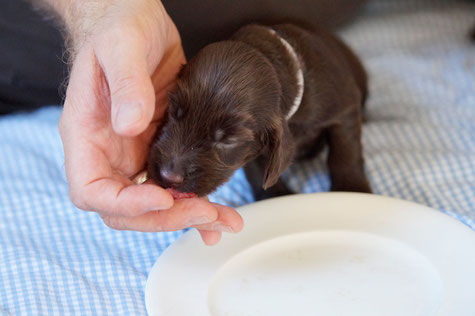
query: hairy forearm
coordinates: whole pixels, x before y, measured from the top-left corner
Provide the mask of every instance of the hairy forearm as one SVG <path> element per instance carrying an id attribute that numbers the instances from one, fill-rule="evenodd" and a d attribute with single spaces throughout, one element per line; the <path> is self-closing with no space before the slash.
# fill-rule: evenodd
<path id="1" fill-rule="evenodd" d="M 71 53 L 71 57 L 74 57 L 75 53 L 92 35 L 105 30 L 113 30 L 124 26 L 144 30 L 158 21 L 160 25 L 154 26 L 152 32 L 163 32 L 167 33 L 169 30 L 170 19 L 165 10 L 160 0 L 30 0 L 38 6 L 46 10 L 55 14 L 60 22 L 64 27 L 68 48 Z"/>
<path id="2" fill-rule="evenodd" d="M 115 0 L 32 0 L 33 4 L 41 9 L 54 15 L 64 28 L 68 46 L 72 49 L 84 40 L 93 27 L 95 22 L 102 16 L 103 16 L 107 9 Z"/>

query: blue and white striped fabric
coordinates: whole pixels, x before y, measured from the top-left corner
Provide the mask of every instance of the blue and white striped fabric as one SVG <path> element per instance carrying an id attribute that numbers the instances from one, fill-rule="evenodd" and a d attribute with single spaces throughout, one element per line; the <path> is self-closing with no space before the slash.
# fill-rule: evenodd
<path id="1" fill-rule="evenodd" d="M 436 208 L 475 229 L 475 46 L 469 43 L 466 36 L 475 19 L 475 8 L 473 4 L 455 1 L 422 1 L 382 0 L 372 4 L 358 21 L 341 33 L 363 58 L 371 76 L 371 97 L 368 104 L 364 140 L 367 171 L 375 192 L 418 202 Z M 0 117 L 0 315 L 145 315 L 144 288 L 148 272 L 159 255 L 184 232 L 158 233 L 119 232 L 107 228 L 96 214 L 79 211 L 69 202 L 61 144 L 57 131 L 60 108 L 48 107 L 34 113 Z M 314 161 L 293 166 L 285 175 L 289 185 L 299 192 L 328 191 L 329 182 L 323 157 Z M 240 170 L 230 182 L 211 197 L 217 202 L 238 206 L 252 201 L 250 188 Z"/>

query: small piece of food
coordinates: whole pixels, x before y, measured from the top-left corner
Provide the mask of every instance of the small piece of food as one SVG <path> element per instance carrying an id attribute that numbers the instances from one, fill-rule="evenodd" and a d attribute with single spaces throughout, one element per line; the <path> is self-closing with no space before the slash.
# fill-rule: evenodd
<path id="1" fill-rule="evenodd" d="M 190 192 L 181 192 L 176 190 L 172 188 L 167 188 L 166 190 L 172 195 L 175 200 L 190 198 L 194 198 L 198 197 L 197 194 Z"/>

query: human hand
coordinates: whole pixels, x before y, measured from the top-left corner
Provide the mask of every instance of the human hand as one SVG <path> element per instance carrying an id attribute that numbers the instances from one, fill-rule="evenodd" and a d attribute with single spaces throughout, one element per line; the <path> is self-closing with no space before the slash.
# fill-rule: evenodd
<path id="1" fill-rule="evenodd" d="M 203 241 L 207 244 L 213 244 L 219 241 L 222 231 L 241 231 L 243 224 L 242 219 L 236 211 L 231 208 L 209 202 L 205 199 L 188 199 L 175 201 L 166 190 L 150 183 L 136 185 L 131 179 L 144 169 L 150 142 L 163 116 L 167 102 L 167 92 L 174 84 L 177 73 L 185 60 L 178 31 L 159 1 L 152 0 L 104 1 L 100 8 L 81 8 L 81 14 L 65 13 L 65 21 L 71 20 L 68 27 L 73 43 L 74 58 L 63 112 L 60 119 L 59 128 L 64 149 L 66 174 L 68 179 L 71 199 L 78 208 L 99 213 L 105 224 L 113 228 L 143 231 L 164 231 L 177 230 L 192 226 L 199 228 Z"/>

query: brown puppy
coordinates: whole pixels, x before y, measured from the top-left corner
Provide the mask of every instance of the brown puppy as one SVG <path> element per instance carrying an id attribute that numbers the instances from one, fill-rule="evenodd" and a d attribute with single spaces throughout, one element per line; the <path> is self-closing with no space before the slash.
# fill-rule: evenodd
<path id="1" fill-rule="evenodd" d="M 257 200 L 270 197 L 292 193 L 279 178 L 282 173 L 294 159 L 312 158 L 327 141 L 330 148 L 328 160 L 333 190 L 371 192 L 364 171 L 361 142 L 362 109 L 367 92 L 367 77 L 362 65 L 348 47 L 330 33 L 321 29 L 311 32 L 290 24 L 271 26 L 252 25 L 243 27 L 229 40 L 208 45 L 185 65 L 179 75 L 177 88 L 170 96 L 168 115 L 151 148 L 148 163 L 148 175 L 163 187 L 171 187 L 183 192 L 194 192 L 201 196 L 210 193 L 229 179 L 238 168 L 245 166 L 245 170 Z"/>

